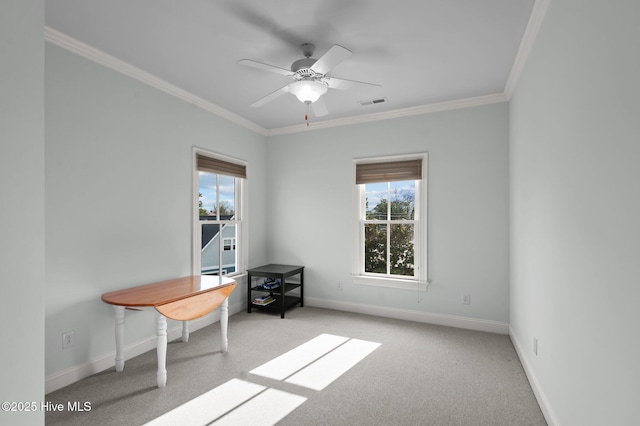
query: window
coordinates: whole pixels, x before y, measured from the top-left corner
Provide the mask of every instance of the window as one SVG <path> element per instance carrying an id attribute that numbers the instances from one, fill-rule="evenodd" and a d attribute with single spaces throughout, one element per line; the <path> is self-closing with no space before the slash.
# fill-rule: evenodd
<path id="1" fill-rule="evenodd" d="M 354 246 L 354 282 L 361 284 L 410 289 L 426 289 L 427 274 L 426 249 L 426 154 L 405 157 L 389 157 L 377 159 L 358 160 L 355 164 L 355 207 L 357 235 Z"/>
<path id="2" fill-rule="evenodd" d="M 246 267 L 246 248 L 243 242 L 243 209 L 246 203 L 243 198 L 246 184 L 246 166 L 242 164 L 198 151 L 195 153 L 195 185 L 197 191 L 194 191 L 196 217 L 194 229 L 194 244 L 193 269 L 201 274 L 216 275 L 234 275 L 245 272 Z M 237 250 L 238 243 L 241 249 Z"/>
<path id="3" fill-rule="evenodd" d="M 236 239 L 234 238 L 224 238 L 223 241 L 223 250 L 226 251 L 235 251 L 236 247 L 235 249 Z"/>

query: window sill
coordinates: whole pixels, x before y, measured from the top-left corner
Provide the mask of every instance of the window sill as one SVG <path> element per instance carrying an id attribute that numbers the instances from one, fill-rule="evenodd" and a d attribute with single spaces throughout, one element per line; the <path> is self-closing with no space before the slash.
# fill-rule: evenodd
<path id="1" fill-rule="evenodd" d="M 231 275 L 225 275 L 228 277 L 235 280 L 241 279 L 245 279 L 247 276 L 247 272 L 245 271 L 243 272 L 238 272 Z"/>
<path id="2" fill-rule="evenodd" d="M 352 280 L 354 284 L 380 287 L 393 288 L 397 289 L 426 291 L 429 283 L 428 282 L 402 279 L 397 279 L 385 277 L 375 277 L 359 275 L 352 275 Z"/>

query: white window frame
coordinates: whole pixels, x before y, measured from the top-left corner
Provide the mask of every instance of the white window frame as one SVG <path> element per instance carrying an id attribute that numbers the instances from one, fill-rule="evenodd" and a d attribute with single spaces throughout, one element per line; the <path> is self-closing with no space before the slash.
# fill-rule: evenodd
<path id="1" fill-rule="evenodd" d="M 424 153 L 414 154 L 356 159 L 353 162 L 353 225 L 354 232 L 352 254 L 352 280 L 354 284 L 400 289 L 426 291 L 428 284 L 428 230 L 427 222 L 428 154 Z M 414 220 L 410 222 L 414 224 L 414 234 L 416 238 L 414 257 L 415 273 L 414 277 L 397 277 L 385 275 L 368 273 L 364 271 L 364 225 L 366 221 L 365 208 L 365 184 L 355 184 L 356 168 L 358 164 L 395 161 L 415 160 L 422 159 L 422 180 L 416 180 L 415 197 L 416 210 Z M 385 220 L 377 223 L 385 224 Z"/>
<path id="2" fill-rule="evenodd" d="M 193 210 L 192 219 L 192 275 L 201 275 L 201 240 L 202 236 L 201 225 L 219 223 L 221 232 L 223 224 L 236 224 L 236 238 L 234 242 L 236 254 L 236 271 L 228 275 L 225 267 L 222 263 L 223 244 L 222 231 L 220 237 L 219 263 L 222 274 L 232 277 L 237 277 L 245 274 L 248 267 L 248 196 L 247 179 L 235 178 L 235 219 L 230 221 L 208 220 L 200 221 L 199 210 L 199 172 L 196 159 L 198 154 L 228 162 L 247 166 L 247 162 L 195 147 L 192 153 L 192 168 L 193 172 L 192 187 L 192 206 Z"/>

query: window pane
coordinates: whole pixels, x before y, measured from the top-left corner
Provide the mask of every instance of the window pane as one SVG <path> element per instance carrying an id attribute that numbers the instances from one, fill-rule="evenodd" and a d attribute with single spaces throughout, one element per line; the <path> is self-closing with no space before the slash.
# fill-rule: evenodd
<path id="1" fill-rule="evenodd" d="M 201 226 L 201 274 L 218 274 L 219 270 L 219 232 L 220 226 L 217 224 L 209 224 L 203 223 Z"/>
<path id="2" fill-rule="evenodd" d="M 387 225 L 383 224 L 365 224 L 364 227 L 365 241 L 364 254 L 365 272 L 387 274 Z"/>
<path id="3" fill-rule="evenodd" d="M 390 201 L 391 199 L 391 220 L 413 220 L 415 215 L 415 180 L 405 181 L 391 182 Z"/>
<path id="4" fill-rule="evenodd" d="M 199 171 L 199 215 L 201 220 L 215 219 L 216 211 L 217 188 L 216 183 L 216 175 L 211 173 Z"/>
<path id="5" fill-rule="evenodd" d="M 201 267 L 201 273 L 218 275 L 220 270 L 220 237 L 223 241 L 222 262 L 222 273 L 225 274 L 236 272 L 237 268 L 236 234 L 237 228 L 235 224 L 225 224 L 223 225 L 203 223 L 201 226 L 202 232 Z M 220 234 L 220 229 L 222 229 L 222 237 Z"/>
<path id="6" fill-rule="evenodd" d="M 235 249 L 236 234 L 237 228 L 235 224 L 227 224 L 223 226 L 222 231 L 222 235 L 223 241 L 229 242 L 229 249 L 223 246 L 222 263 L 223 274 L 229 274 L 237 271 L 237 258 L 236 256 L 237 252 Z"/>
<path id="7" fill-rule="evenodd" d="M 390 247 L 390 257 L 391 269 L 390 273 L 393 275 L 414 276 L 414 224 L 391 224 Z"/>
<path id="8" fill-rule="evenodd" d="M 223 220 L 232 218 L 235 214 L 235 178 L 230 176 L 219 175 L 219 186 L 220 208 L 221 219 Z"/>
<path id="9" fill-rule="evenodd" d="M 371 220 L 375 219 L 382 220 L 387 220 L 387 206 L 389 194 L 388 193 L 388 185 L 387 181 L 382 183 L 371 183 L 365 185 L 365 205 L 366 219 Z"/>

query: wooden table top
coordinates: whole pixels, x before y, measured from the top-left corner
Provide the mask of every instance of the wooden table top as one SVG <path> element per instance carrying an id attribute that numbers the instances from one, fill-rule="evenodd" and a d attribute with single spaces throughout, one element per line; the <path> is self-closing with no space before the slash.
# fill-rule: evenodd
<path id="1" fill-rule="evenodd" d="M 101 300 L 109 304 L 128 307 L 156 307 L 204 293 L 231 286 L 235 287 L 235 282 L 232 278 L 209 275 L 197 275 L 193 276 L 188 276 L 116 291 L 102 294 Z"/>

